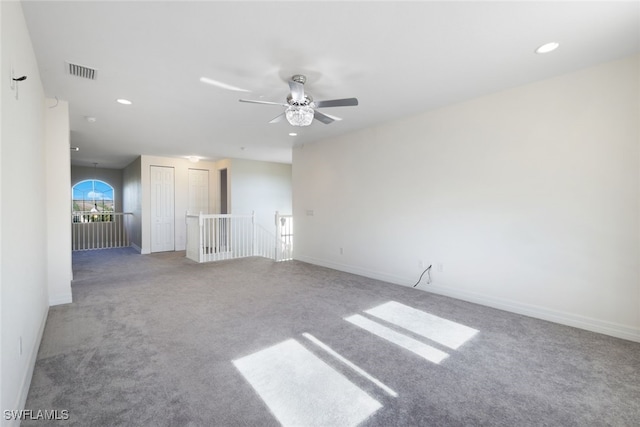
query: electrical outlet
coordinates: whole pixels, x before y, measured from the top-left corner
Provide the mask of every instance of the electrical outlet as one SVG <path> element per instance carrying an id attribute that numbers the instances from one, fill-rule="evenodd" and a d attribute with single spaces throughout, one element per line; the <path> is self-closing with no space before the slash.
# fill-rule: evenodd
<path id="1" fill-rule="evenodd" d="M 19 356 L 22 356 L 23 352 L 22 338 L 20 335 L 19 340 Z"/>
<path id="2" fill-rule="evenodd" d="M 440 262 L 438 263 L 437 264 L 437 271 L 440 272 L 444 272 L 444 264 Z"/>
<path id="3" fill-rule="evenodd" d="M 420 269 L 424 269 L 425 267 L 424 261 L 423 260 L 419 260 L 418 265 L 418 266 Z"/>
<path id="4" fill-rule="evenodd" d="M 342 247 L 340 247 L 339 250 L 340 255 L 343 255 L 344 252 Z"/>

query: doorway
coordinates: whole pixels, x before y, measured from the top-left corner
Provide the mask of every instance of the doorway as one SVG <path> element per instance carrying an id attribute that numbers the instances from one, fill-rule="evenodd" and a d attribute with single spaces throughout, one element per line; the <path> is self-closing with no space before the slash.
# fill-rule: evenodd
<path id="1" fill-rule="evenodd" d="M 227 169 L 222 169 L 219 171 L 220 195 L 220 214 L 228 214 L 228 194 Z"/>

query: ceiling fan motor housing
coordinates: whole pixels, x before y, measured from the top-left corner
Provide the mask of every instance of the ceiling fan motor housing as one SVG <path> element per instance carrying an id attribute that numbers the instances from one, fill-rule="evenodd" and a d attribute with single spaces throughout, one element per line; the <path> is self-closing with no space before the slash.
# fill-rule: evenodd
<path id="1" fill-rule="evenodd" d="M 293 81 L 301 84 L 305 84 L 306 82 L 306 76 L 298 74 L 294 75 L 293 75 L 291 79 Z"/>
<path id="2" fill-rule="evenodd" d="M 313 99 L 310 95 L 306 94 L 305 93 L 304 99 L 300 100 L 294 100 L 291 94 L 290 93 L 287 97 L 287 103 L 292 106 L 309 106 L 313 103 Z"/>

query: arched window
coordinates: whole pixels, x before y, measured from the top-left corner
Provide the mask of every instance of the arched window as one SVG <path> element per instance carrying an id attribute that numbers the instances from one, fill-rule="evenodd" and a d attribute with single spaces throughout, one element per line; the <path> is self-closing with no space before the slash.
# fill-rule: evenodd
<path id="1" fill-rule="evenodd" d="M 94 179 L 90 179 L 79 182 L 72 187 L 72 207 L 74 222 L 99 222 L 112 221 L 114 217 L 110 214 L 115 211 L 114 198 L 114 191 L 113 187 L 104 181 Z"/>

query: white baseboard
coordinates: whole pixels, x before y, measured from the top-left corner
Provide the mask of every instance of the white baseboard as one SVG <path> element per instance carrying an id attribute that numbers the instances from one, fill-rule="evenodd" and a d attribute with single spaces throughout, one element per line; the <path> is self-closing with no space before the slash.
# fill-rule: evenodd
<path id="1" fill-rule="evenodd" d="M 307 256 L 296 256 L 294 253 L 294 259 L 311 264 L 317 265 L 341 271 L 375 279 L 409 287 L 410 279 L 361 268 L 353 266 Z"/>
<path id="2" fill-rule="evenodd" d="M 640 328 L 635 328 L 607 321 L 561 311 L 553 310 L 538 306 L 525 304 L 506 299 L 499 298 L 457 289 L 432 284 L 427 286 L 415 289 L 450 297 L 486 306 L 539 319 L 574 327 L 631 341 L 640 342 Z M 392 275 L 306 256 L 298 256 L 296 260 L 333 269 L 405 286 L 413 286 L 411 279 Z"/>
<path id="3" fill-rule="evenodd" d="M 35 341 L 31 347 L 32 351 L 28 356 L 29 358 L 27 368 L 22 379 L 19 392 L 17 396 L 16 402 L 13 408 L 18 409 L 16 410 L 24 409 L 28 395 L 40 345 L 43 335 L 48 313 L 48 307 L 45 307 L 40 326 L 35 338 Z M 6 420 L 6 426 L 20 426 L 20 420 Z"/>
<path id="4" fill-rule="evenodd" d="M 142 249 L 137 245 L 135 243 L 131 243 L 130 246 L 135 249 L 138 253 L 142 253 Z"/>
<path id="5" fill-rule="evenodd" d="M 615 337 L 631 341 L 640 342 L 640 330 L 623 325 L 611 322 L 561 311 L 553 310 L 538 306 L 525 304 L 510 300 L 487 296 L 461 290 L 438 286 L 433 284 L 426 287 L 425 291 L 434 293 L 515 313 L 582 329 Z"/>
<path id="6" fill-rule="evenodd" d="M 72 303 L 72 294 L 73 293 L 70 292 L 66 293 L 50 296 L 49 301 L 49 306 L 53 306 L 58 305 Z"/>

